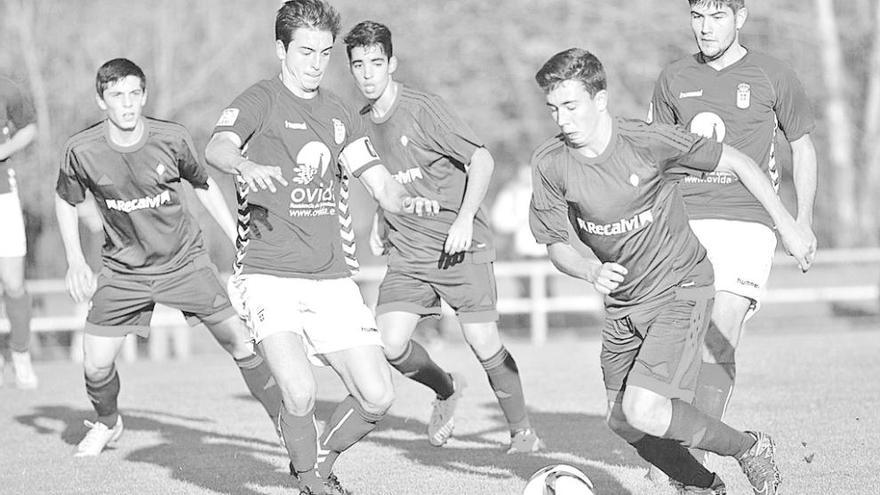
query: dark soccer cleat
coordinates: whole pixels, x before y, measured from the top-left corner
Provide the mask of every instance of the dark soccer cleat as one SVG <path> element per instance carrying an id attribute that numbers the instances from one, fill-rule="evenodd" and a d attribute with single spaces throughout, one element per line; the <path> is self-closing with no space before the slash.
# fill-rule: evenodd
<path id="1" fill-rule="evenodd" d="M 671 478 L 668 483 L 677 490 L 676 493 L 680 495 L 726 495 L 727 493 L 725 485 L 719 477 L 715 475 L 712 485 L 708 488 L 704 488 L 693 486 L 687 486 Z"/>
<path id="2" fill-rule="evenodd" d="M 298 473 L 295 468 L 292 462 L 289 462 L 289 472 L 296 482 L 296 488 L 299 490 L 298 495 L 323 495 L 326 491 L 323 485 L 323 481 L 318 477 L 316 472 L 313 470 L 306 473 Z M 306 476 L 300 476 L 300 474 L 304 475 Z"/>
<path id="3" fill-rule="evenodd" d="M 324 482 L 324 495 L 352 495 L 352 492 L 348 491 L 343 487 L 338 479 L 335 474 L 331 473 L 328 477 Z"/>
<path id="4" fill-rule="evenodd" d="M 746 433 L 754 437 L 756 441 L 754 445 L 738 460 L 743 471 L 749 480 L 755 495 L 775 495 L 782 481 L 780 473 L 775 461 L 775 444 L 771 437 L 765 433 L 748 431 Z"/>

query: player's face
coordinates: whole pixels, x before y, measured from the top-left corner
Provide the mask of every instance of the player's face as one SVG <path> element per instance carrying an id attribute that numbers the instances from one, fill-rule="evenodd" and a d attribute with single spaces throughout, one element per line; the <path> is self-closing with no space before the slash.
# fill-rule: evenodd
<path id="1" fill-rule="evenodd" d="M 734 42 L 738 42 L 738 31 L 745 22 L 746 11 L 742 8 L 735 14 L 730 7 L 711 2 L 694 5 L 691 10 L 691 22 L 692 30 L 699 48 L 704 57 L 709 60 L 715 60 L 724 55 Z"/>
<path id="2" fill-rule="evenodd" d="M 382 95 L 387 87 L 396 68 L 396 57 L 388 58 L 381 45 L 356 46 L 351 50 L 350 61 L 350 69 L 357 85 L 364 96 L 371 100 L 376 100 Z"/>
<path id="3" fill-rule="evenodd" d="M 587 146 L 595 135 L 600 121 L 600 114 L 605 110 L 607 94 L 604 90 L 598 92 L 592 98 L 583 83 L 575 80 L 566 80 L 557 86 L 546 94 L 546 103 L 554 120 L 571 146 L 577 148 Z"/>
<path id="4" fill-rule="evenodd" d="M 110 121 L 118 128 L 127 131 L 134 130 L 140 119 L 142 111 L 147 99 L 146 91 L 142 87 L 142 82 L 139 77 L 130 75 L 109 84 L 101 96 L 96 98 L 98 105 L 105 113 Z"/>
<path id="5" fill-rule="evenodd" d="M 276 53 L 282 64 L 282 78 L 288 86 L 305 93 L 312 93 L 318 90 L 328 64 L 334 41 L 331 31 L 323 31 L 305 28 L 299 28 L 294 31 L 294 35 L 286 50 L 280 41 L 276 41 Z"/>

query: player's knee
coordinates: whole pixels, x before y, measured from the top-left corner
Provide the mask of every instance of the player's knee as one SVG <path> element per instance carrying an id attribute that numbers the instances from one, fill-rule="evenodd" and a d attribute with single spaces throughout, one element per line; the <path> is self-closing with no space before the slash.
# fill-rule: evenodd
<path id="1" fill-rule="evenodd" d="M 658 431 L 665 428 L 659 424 L 657 418 L 660 404 L 653 398 L 640 393 L 627 391 L 624 395 L 622 406 L 622 411 L 625 417 L 627 423 L 639 431 L 655 435 L 662 435 L 665 431 Z"/>
<path id="2" fill-rule="evenodd" d="M 315 407 L 316 393 L 316 386 L 314 381 L 303 380 L 299 380 L 294 383 L 289 382 L 283 383 L 279 383 L 285 408 L 290 414 L 302 416 Z"/>
<path id="3" fill-rule="evenodd" d="M 84 360 L 84 373 L 87 379 L 91 381 L 100 381 L 110 376 L 114 368 L 114 363 L 105 364 L 103 363 L 100 364 Z"/>
<path id="4" fill-rule="evenodd" d="M 365 411 L 375 414 L 383 414 L 389 410 L 395 399 L 394 391 L 392 386 L 383 384 L 382 385 L 376 384 L 377 385 L 361 388 L 360 393 L 361 404 Z"/>
<path id="5" fill-rule="evenodd" d="M 499 351 L 503 345 L 498 331 L 496 325 L 478 325 L 480 326 L 465 325 L 463 331 L 465 339 L 474 352 L 482 359 L 486 359 L 491 357 Z"/>
<path id="6" fill-rule="evenodd" d="M 401 358 L 406 351 L 409 340 L 404 340 L 400 341 L 388 338 L 384 335 L 382 336 L 383 344 L 383 352 L 387 360 L 392 361 Z"/>

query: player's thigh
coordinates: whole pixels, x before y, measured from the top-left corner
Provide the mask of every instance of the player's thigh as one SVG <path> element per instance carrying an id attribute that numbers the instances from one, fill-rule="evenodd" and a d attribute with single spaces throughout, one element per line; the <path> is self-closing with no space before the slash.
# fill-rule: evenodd
<path id="1" fill-rule="evenodd" d="M 735 351 L 741 340 L 745 319 L 753 304 L 751 300 L 727 291 L 716 292 L 712 312 L 711 324 L 708 329 L 705 338 L 705 347 L 703 353 L 704 362 L 717 363 L 730 363 L 734 362 Z"/>
<path id="2" fill-rule="evenodd" d="M 278 383 L 285 401 L 285 408 L 294 413 L 304 413 L 313 406 L 316 393 L 316 383 L 304 341 L 300 334 L 289 332 L 278 332 L 266 336 L 259 344 L 260 350 L 273 375 Z"/>
<path id="3" fill-rule="evenodd" d="M 430 283 L 420 276 L 423 270 L 416 268 L 409 269 L 389 268 L 379 287 L 376 311 L 377 318 L 387 313 L 395 313 L 400 312 L 413 314 L 420 317 L 439 316 L 441 312 L 441 304 L 439 295 L 435 292 Z"/>
<path id="4" fill-rule="evenodd" d="M 94 335 L 86 333 L 83 337 L 83 363 L 86 375 L 91 379 L 98 380 L 108 376 L 124 343 L 125 336 L 114 336 L 116 337 Z"/>
<path id="5" fill-rule="evenodd" d="M 492 263 L 460 263 L 444 269 L 434 269 L 430 274 L 430 281 L 433 288 L 455 311 L 461 324 L 497 322 L 498 318 L 497 305 L 497 287 Z"/>
<path id="6" fill-rule="evenodd" d="M 391 404 L 393 400 L 393 389 L 390 368 L 380 347 L 368 345 L 349 348 L 324 354 L 324 357 L 341 378 L 350 392 L 364 407 L 372 412 L 384 412 Z"/>
<path id="7" fill-rule="evenodd" d="M 222 322 L 237 314 L 232 306 L 227 294 L 225 285 L 221 280 L 216 268 L 206 255 L 200 255 L 173 274 L 156 279 L 153 288 L 153 297 L 156 302 L 182 311 L 190 325 L 201 323 L 211 326 Z"/>
<path id="8" fill-rule="evenodd" d="M 0 257 L 0 281 L 4 294 L 15 297 L 19 296 L 24 293 L 24 277 L 25 259 L 22 257 Z"/>
<path id="9" fill-rule="evenodd" d="M 252 352 L 253 348 L 251 337 L 243 320 L 237 315 L 229 317 L 222 321 L 206 324 L 206 326 L 218 343 L 226 350 L 231 353 L 234 358 L 239 359 L 249 356 Z"/>
<path id="10" fill-rule="evenodd" d="M 372 312 L 365 304 L 357 284 L 350 278 L 309 281 L 310 290 L 303 302 L 303 326 L 305 337 L 314 350 L 316 354 L 324 355 L 352 348 L 367 346 L 373 346 L 381 350 L 383 343 Z"/>
<path id="11" fill-rule="evenodd" d="M 621 402 L 627 383 L 627 378 L 634 364 L 643 340 L 642 336 L 636 330 L 630 319 L 626 318 L 606 318 L 603 325 L 601 336 L 601 341 L 600 361 L 604 385 L 609 403 Z"/>
<path id="12" fill-rule="evenodd" d="M 13 191 L 8 193 L 0 193 L 0 232 L 2 232 L 2 236 L 0 236 L 0 258 L 16 258 L 23 259 L 26 254 L 26 240 L 24 220 L 19 199 L 17 192 Z"/>
<path id="13" fill-rule="evenodd" d="M 403 353 L 415 330 L 419 321 L 422 317 L 417 314 L 405 311 L 390 311 L 376 315 L 376 321 L 384 346 L 386 356 L 390 359 L 398 357 Z"/>
<path id="14" fill-rule="evenodd" d="M 136 333 L 145 338 L 149 336 L 150 324 L 155 304 L 152 296 L 150 283 L 148 279 L 103 269 L 98 275 L 96 289 L 92 296 L 84 330 L 85 334 L 107 337 L 121 337 L 131 333 Z"/>
<path id="15" fill-rule="evenodd" d="M 467 322 L 461 321 L 462 330 L 466 341 L 480 360 L 486 360 L 498 353 L 503 345 L 496 321 L 482 322 Z"/>

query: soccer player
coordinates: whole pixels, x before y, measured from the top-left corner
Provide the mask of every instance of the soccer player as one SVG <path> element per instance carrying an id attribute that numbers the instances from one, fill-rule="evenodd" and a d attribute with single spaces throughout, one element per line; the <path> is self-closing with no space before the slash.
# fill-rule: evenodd
<path id="1" fill-rule="evenodd" d="M 688 226 L 684 205 L 674 177 L 683 170 L 698 175 L 716 170 L 734 173 L 770 213 L 786 245 L 804 270 L 811 265 L 810 234 L 799 227 L 785 210 L 765 176 L 751 159 L 733 148 L 674 127 L 614 118 L 609 112 L 605 72 L 598 58 L 583 49 L 572 48 L 552 56 L 536 74 L 536 81 L 546 94 L 546 103 L 561 133 L 541 145 L 531 158 L 534 174 L 530 224 L 537 240 L 547 245 L 552 262 L 562 272 L 587 281 L 605 296 L 606 319 L 602 334 L 601 364 L 609 402 L 608 425 L 635 448 L 641 456 L 684 485 L 710 493 L 723 493 L 723 482 L 699 463 L 684 447 L 692 447 L 736 458 L 753 486 L 774 494 L 780 481 L 772 439 L 764 433 L 740 432 L 691 405 L 700 359 L 699 353 L 714 295 L 712 266 L 703 248 Z M 585 258 L 570 243 L 567 222 L 598 259 L 598 263 Z"/>
<path id="2" fill-rule="evenodd" d="M 443 446 L 453 433 L 455 409 L 465 383 L 440 367 L 421 345 L 411 339 L 420 318 L 440 315 L 441 297 L 456 311 L 466 340 L 483 367 L 507 421 L 511 434 L 510 452 L 534 452 L 543 446 L 529 422 L 519 373 L 515 360 L 502 343 L 497 325 L 496 289 L 492 263 L 495 257 L 491 231 L 481 205 L 493 173 L 494 163 L 492 156 L 472 130 L 439 97 L 417 90 L 393 80 L 398 59 L 393 55 L 392 36 L 387 26 L 366 20 L 355 26 L 345 37 L 351 72 L 358 87 L 371 104 L 360 113 L 369 113 L 368 132 L 373 143 L 394 177 L 412 195 L 440 194 L 440 215 L 429 219 L 418 219 L 389 212 L 383 214 L 389 249 L 387 273 L 379 288 L 377 321 L 389 363 L 404 375 L 430 388 L 437 395 L 427 430 L 431 445 Z"/>
<path id="3" fill-rule="evenodd" d="M 153 309 L 157 302 L 181 310 L 191 323 L 204 322 L 220 345 L 233 357 L 252 395 L 259 400 L 273 421 L 280 411 L 281 397 L 267 364 L 254 351 L 245 326 L 231 304 L 203 245 L 203 236 L 182 203 L 181 180 L 185 180 L 194 186 L 196 195 L 232 240 L 235 236 L 235 225 L 218 187 L 199 160 L 187 130 L 178 124 L 142 116 L 147 99 L 145 73 L 128 59 L 113 59 L 100 66 L 96 77 L 97 103 L 107 118 L 71 137 L 67 142 L 57 182 L 56 212 L 68 262 L 66 281 L 71 296 L 77 303 L 92 299 L 84 330 L 84 362 L 86 392 L 98 416 L 95 422 L 86 421 L 89 430 L 76 449 L 75 456 L 94 456 L 123 433 L 123 420 L 116 406 L 121 382 L 114 363 L 126 335 L 132 332 L 147 338 Z M 76 205 L 82 203 L 88 190 L 94 197 L 104 224 L 103 268 L 97 278 L 86 263 L 79 238 Z"/>
<path id="4" fill-rule="evenodd" d="M 276 55 L 280 61 L 280 75 L 259 82 L 244 91 L 221 113 L 206 151 L 208 162 L 238 179 L 240 232 L 234 282 L 242 297 L 242 311 L 281 388 L 284 402 L 279 423 L 290 458 L 290 467 L 302 493 L 346 493 L 331 470 L 338 456 L 374 429 L 394 400 L 390 369 L 381 350 L 382 342 L 373 317 L 351 275 L 358 268 L 349 202 L 349 176 L 358 177 L 386 211 L 436 214 L 437 202 L 409 196 L 381 164 L 357 112 L 320 86 L 341 23 L 337 10 L 322 0 L 289 0 L 278 9 L 275 25 Z M 314 416 L 316 385 L 309 358 L 331 365 L 351 393 L 337 407 L 319 439 Z"/>
<path id="5" fill-rule="evenodd" d="M 0 286 L 3 292 L 3 301 L 10 326 L 11 335 L 9 343 L 11 358 L 15 373 L 16 386 L 23 389 L 32 389 L 38 387 L 38 379 L 33 369 L 29 352 L 31 309 L 31 299 L 25 288 L 24 281 L 26 246 L 25 228 L 14 172 L 8 159 L 31 143 L 36 135 L 37 129 L 34 111 L 30 102 L 15 83 L 7 78 L 0 76 L 0 230 L 3 234 L 0 244 Z M 0 354 L 0 375 L 3 368 L 3 356 Z"/>
<path id="6" fill-rule="evenodd" d="M 743 0 L 690 0 L 691 25 L 699 53 L 668 64 L 656 82 L 648 120 L 684 126 L 692 132 L 739 149 L 756 161 L 777 190 L 780 182 L 780 172 L 776 159 L 776 141 L 779 131 L 791 145 L 797 204 L 797 221 L 804 231 L 810 232 L 817 179 L 815 150 L 810 136 L 814 123 L 807 97 L 794 72 L 781 61 L 742 46 L 738 35 L 748 16 Z M 736 375 L 735 351 L 740 341 L 745 321 L 757 310 L 768 280 L 776 243 L 773 222 L 756 199 L 734 175 L 715 172 L 702 177 L 687 177 L 681 186 L 692 229 L 705 248 L 714 267 L 716 296 L 703 356 L 704 363 L 698 381 L 694 405 L 717 418 L 722 417 L 731 397 Z"/>

